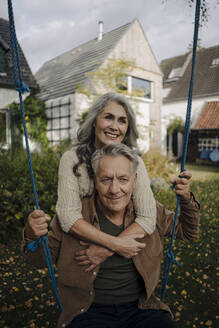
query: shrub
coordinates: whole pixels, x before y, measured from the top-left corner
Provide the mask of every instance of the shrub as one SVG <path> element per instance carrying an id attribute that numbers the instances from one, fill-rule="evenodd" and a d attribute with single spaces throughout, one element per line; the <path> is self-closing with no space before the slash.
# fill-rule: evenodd
<path id="1" fill-rule="evenodd" d="M 173 174 L 177 174 L 177 168 L 176 164 L 174 160 L 166 157 L 161 154 L 159 149 L 153 149 L 148 152 L 147 153 L 142 155 L 142 158 L 145 164 L 150 178 L 158 177 L 162 177 L 163 179 L 169 183 L 169 176 Z"/>
<path id="2" fill-rule="evenodd" d="M 4 242 L 10 239 L 17 238 L 20 234 L 28 215 L 34 208 L 34 198 L 33 194 L 29 168 L 26 153 L 23 151 L 12 157 L 10 153 L 0 153 L 0 239 Z M 33 167 L 40 208 L 47 212 L 48 214 L 53 215 L 55 211 L 55 207 L 57 194 L 57 175 L 59 159 L 55 152 L 49 151 L 40 155 L 36 153 L 32 154 L 32 165 Z"/>

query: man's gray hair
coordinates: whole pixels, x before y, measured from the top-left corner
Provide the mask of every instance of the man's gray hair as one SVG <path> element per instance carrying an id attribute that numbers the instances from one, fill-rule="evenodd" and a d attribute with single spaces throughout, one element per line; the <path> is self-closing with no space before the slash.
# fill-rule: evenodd
<path id="1" fill-rule="evenodd" d="M 92 169 L 93 169 L 95 176 L 97 173 L 100 159 L 104 157 L 105 156 L 117 156 L 121 155 L 129 159 L 132 164 L 132 170 L 133 174 L 136 174 L 139 162 L 138 160 L 138 156 L 136 152 L 136 151 L 121 143 L 122 144 L 110 144 L 105 146 L 100 149 L 96 150 L 93 154 L 91 160 Z"/>

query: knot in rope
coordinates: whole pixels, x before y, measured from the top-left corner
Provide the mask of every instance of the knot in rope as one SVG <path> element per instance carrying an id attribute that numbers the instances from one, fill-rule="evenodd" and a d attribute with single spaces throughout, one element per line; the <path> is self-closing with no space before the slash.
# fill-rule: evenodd
<path id="1" fill-rule="evenodd" d="M 26 84 L 22 81 L 20 81 L 19 84 L 17 82 L 17 86 L 18 85 L 20 85 L 16 87 L 16 89 L 20 94 L 24 94 L 26 92 L 30 93 L 30 90 L 27 84 Z"/>

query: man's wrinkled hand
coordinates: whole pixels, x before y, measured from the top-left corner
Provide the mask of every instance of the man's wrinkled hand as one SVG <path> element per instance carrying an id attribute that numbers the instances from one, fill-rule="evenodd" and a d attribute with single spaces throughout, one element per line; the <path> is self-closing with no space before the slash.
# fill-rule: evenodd
<path id="1" fill-rule="evenodd" d="M 41 210 L 34 210 L 28 217 L 28 222 L 26 227 L 25 228 L 25 236 L 30 239 L 37 239 L 46 234 L 47 232 L 48 234 L 48 223 L 51 219 L 50 216 L 45 213 Z"/>
<path id="2" fill-rule="evenodd" d="M 191 198 L 190 185 L 190 180 L 192 176 L 192 173 L 188 171 L 185 171 L 180 173 L 181 179 L 179 176 L 178 178 L 174 177 L 171 178 L 171 182 L 174 186 L 174 191 L 175 189 L 176 194 L 183 198 L 183 199 L 188 200 Z"/>

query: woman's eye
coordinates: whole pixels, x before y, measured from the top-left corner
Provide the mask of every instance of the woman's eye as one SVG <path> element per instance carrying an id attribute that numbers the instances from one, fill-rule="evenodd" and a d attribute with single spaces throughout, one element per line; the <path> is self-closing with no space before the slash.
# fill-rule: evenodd
<path id="1" fill-rule="evenodd" d="M 122 124 L 127 124 L 127 120 L 125 119 L 119 119 L 119 122 Z"/>
<path id="2" fill-rule="evenodd" d="M 105 115 L 105 119 L 110 120 L 114 119 L 113 118 L 111 115 L 107 115 L 106 117 Z"/>

